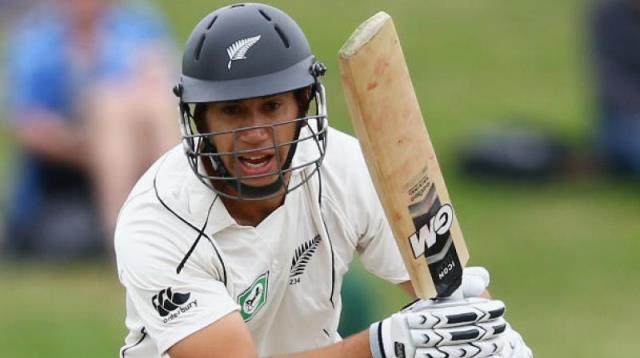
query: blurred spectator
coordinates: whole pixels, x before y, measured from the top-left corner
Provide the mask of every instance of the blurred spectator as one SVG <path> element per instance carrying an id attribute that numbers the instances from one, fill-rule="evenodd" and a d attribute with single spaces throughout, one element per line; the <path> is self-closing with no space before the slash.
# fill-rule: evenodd
<path id="1" fill-rule="evenodd" d="M 14 19 L 25 11 L 33 6 L 36 2 L 40 2 L 45 0 L 0 0 L 0 33 L 7 28 L 12 24 Z"/>
<path id="2" fill-rule="evenodd" d="M 594 9 L 591 26 L 592 45 L 595 63 L 598 103 L 599 127 L 597 131 L 599 148 L 608 167 L 616 173 L 640 175 L 640 0 L 613 0 L 599 3 Z"/>
<path id="3" fill-rule="evenodd" d="M 21 150 L 14 173 L 14 179 L 6 222 L 6 242 L 9 252 L 19 255 L 71 258 L 111 251 L 111 236 L 118 210 L 136 179 L 158 155 L 177 142 L 177 115 L 170 90 L 173 79 L 168 72 L 170 48 L 164 22 L 149 6 L 127 5 L 115 0 L 50 0 L 30 11 L 9 36 L 6 48 L 8 61 L 6 88 L 8 121 Z"/>

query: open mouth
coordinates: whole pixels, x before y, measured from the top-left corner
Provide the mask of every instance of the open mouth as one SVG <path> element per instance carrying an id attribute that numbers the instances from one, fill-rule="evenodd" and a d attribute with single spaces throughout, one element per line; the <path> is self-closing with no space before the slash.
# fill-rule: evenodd
<path id="1" fill-rule="evenodd" d="M 265 174 L 271 172 L 274 160 L 274 154 L 254 154 L 250 155 L 239 156 L 238 160 L 242 168 L 242 171 L 247 175 L 254 175 Z"/>

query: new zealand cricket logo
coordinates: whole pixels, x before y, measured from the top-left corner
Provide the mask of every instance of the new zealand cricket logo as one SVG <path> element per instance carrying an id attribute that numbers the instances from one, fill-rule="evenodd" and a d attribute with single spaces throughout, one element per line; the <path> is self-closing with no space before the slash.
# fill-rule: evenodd
<path id="1" fill-rule="evenodd" d="M 241 293 L 238 297 L 238 303 L 241 307 L 241 315 L 244 321 L 246 322 L 252 319 L 263 306 L 267 300 L 268 286 L 268 278 L 269 272 L 267 271 L 256 279 L 251 285 L 251 286 Z"/>
<path id="2" fill-rule="evenodd" d="M 300 282 L 300 277 L 304 272 L 306 268 L 314 254 L 321 240 L 320 234 L 315 236 L 314 238 L 301 244 L 295 251 L 293 256 L 290 270 L 289 283 L 290 285 L 294 285 Z"/>
<path id="3" fill-rule="evenodd" d="M 241 39 L 235 42 L 227 48 L 227 53 L 229 58 L 228 65 L 228 69 L 230 69 L 233 61 L 243 60 L 246 59 L 246 54 L 251 47 L 257 43 L 260 39 L 262 35 L 258 35 L 253 37 Z"/>

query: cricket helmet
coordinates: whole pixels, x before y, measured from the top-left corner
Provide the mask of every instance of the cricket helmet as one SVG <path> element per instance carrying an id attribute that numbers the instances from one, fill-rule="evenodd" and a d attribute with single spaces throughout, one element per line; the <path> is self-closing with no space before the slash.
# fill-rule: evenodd
<path id="1" fill-rule="evenodd" d="M 255 3 L 244 3 L 223 7 L 209 14 L 198 23 L 187 40 L 183 56 L 182 73 L 174 92 L 179 98 L 181 118 L 182 140 L 189 164 L 199 179 L 217 193 L 226 197 L 248 200 L 259 200 L 278 195 L 283 187 L 287 192 L 301 186 L 318 170 L 326 149 L 327 120 L 324 88 L 319 79 L 327 69 L 312 54 L 306 37 L 295 21 L 281 10 L 267 5 Z M 292 118 L 278 124 L 246 127 L 218 133 L 208 131 L 199 121 L 203 121 L 197 115 L 206 103 L 247 99 L 284 93 L 290 91 L 309 93 L 304 97 L 299 118 Z M 297 126 L 295 138 L 285 143 L 273 143 L 268 148 L 275 151 L 284 146 L 289 148 L 287 158 L 277 158 L 277 171 L 258 175 L 231 175 L 235 171 L 225 167 L 221 159 L 228 155 L 238 166 L 241 155 L 250 156 L 251 150 L 234 151 L 222 153 L 215 148 L 215 136 L 231 133 L 235 138 L 240 132 L 268 127 L 272 132 L 280 125 L 292 124 Z M 241 181 L 262 176 L 279 177 L 272 184 L 258 187 L 246 185 Z M 311 102 L 315 102 L 315 113 L 308 116 L 308 110 Z M 264 146 L 254 151 L 264 151 Z"/>

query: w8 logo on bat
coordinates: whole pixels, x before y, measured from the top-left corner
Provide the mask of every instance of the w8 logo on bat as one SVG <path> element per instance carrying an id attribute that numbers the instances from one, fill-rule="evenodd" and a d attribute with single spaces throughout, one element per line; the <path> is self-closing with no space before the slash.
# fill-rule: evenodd
<path id="1" fill-rule="evenodd" d="M 453 223 L 453 208 L 448 204 L 443 204 L 438 210 L 435 215 L 430 218 L 425 224 L 420 227 L 418 231 L 412 234 L 409 238 L 413 255 L 416 259 L 419 257 L 424 256 L 426 252 L 436 244 L 438 236 L 448 236 L 451 227 Z"/>

